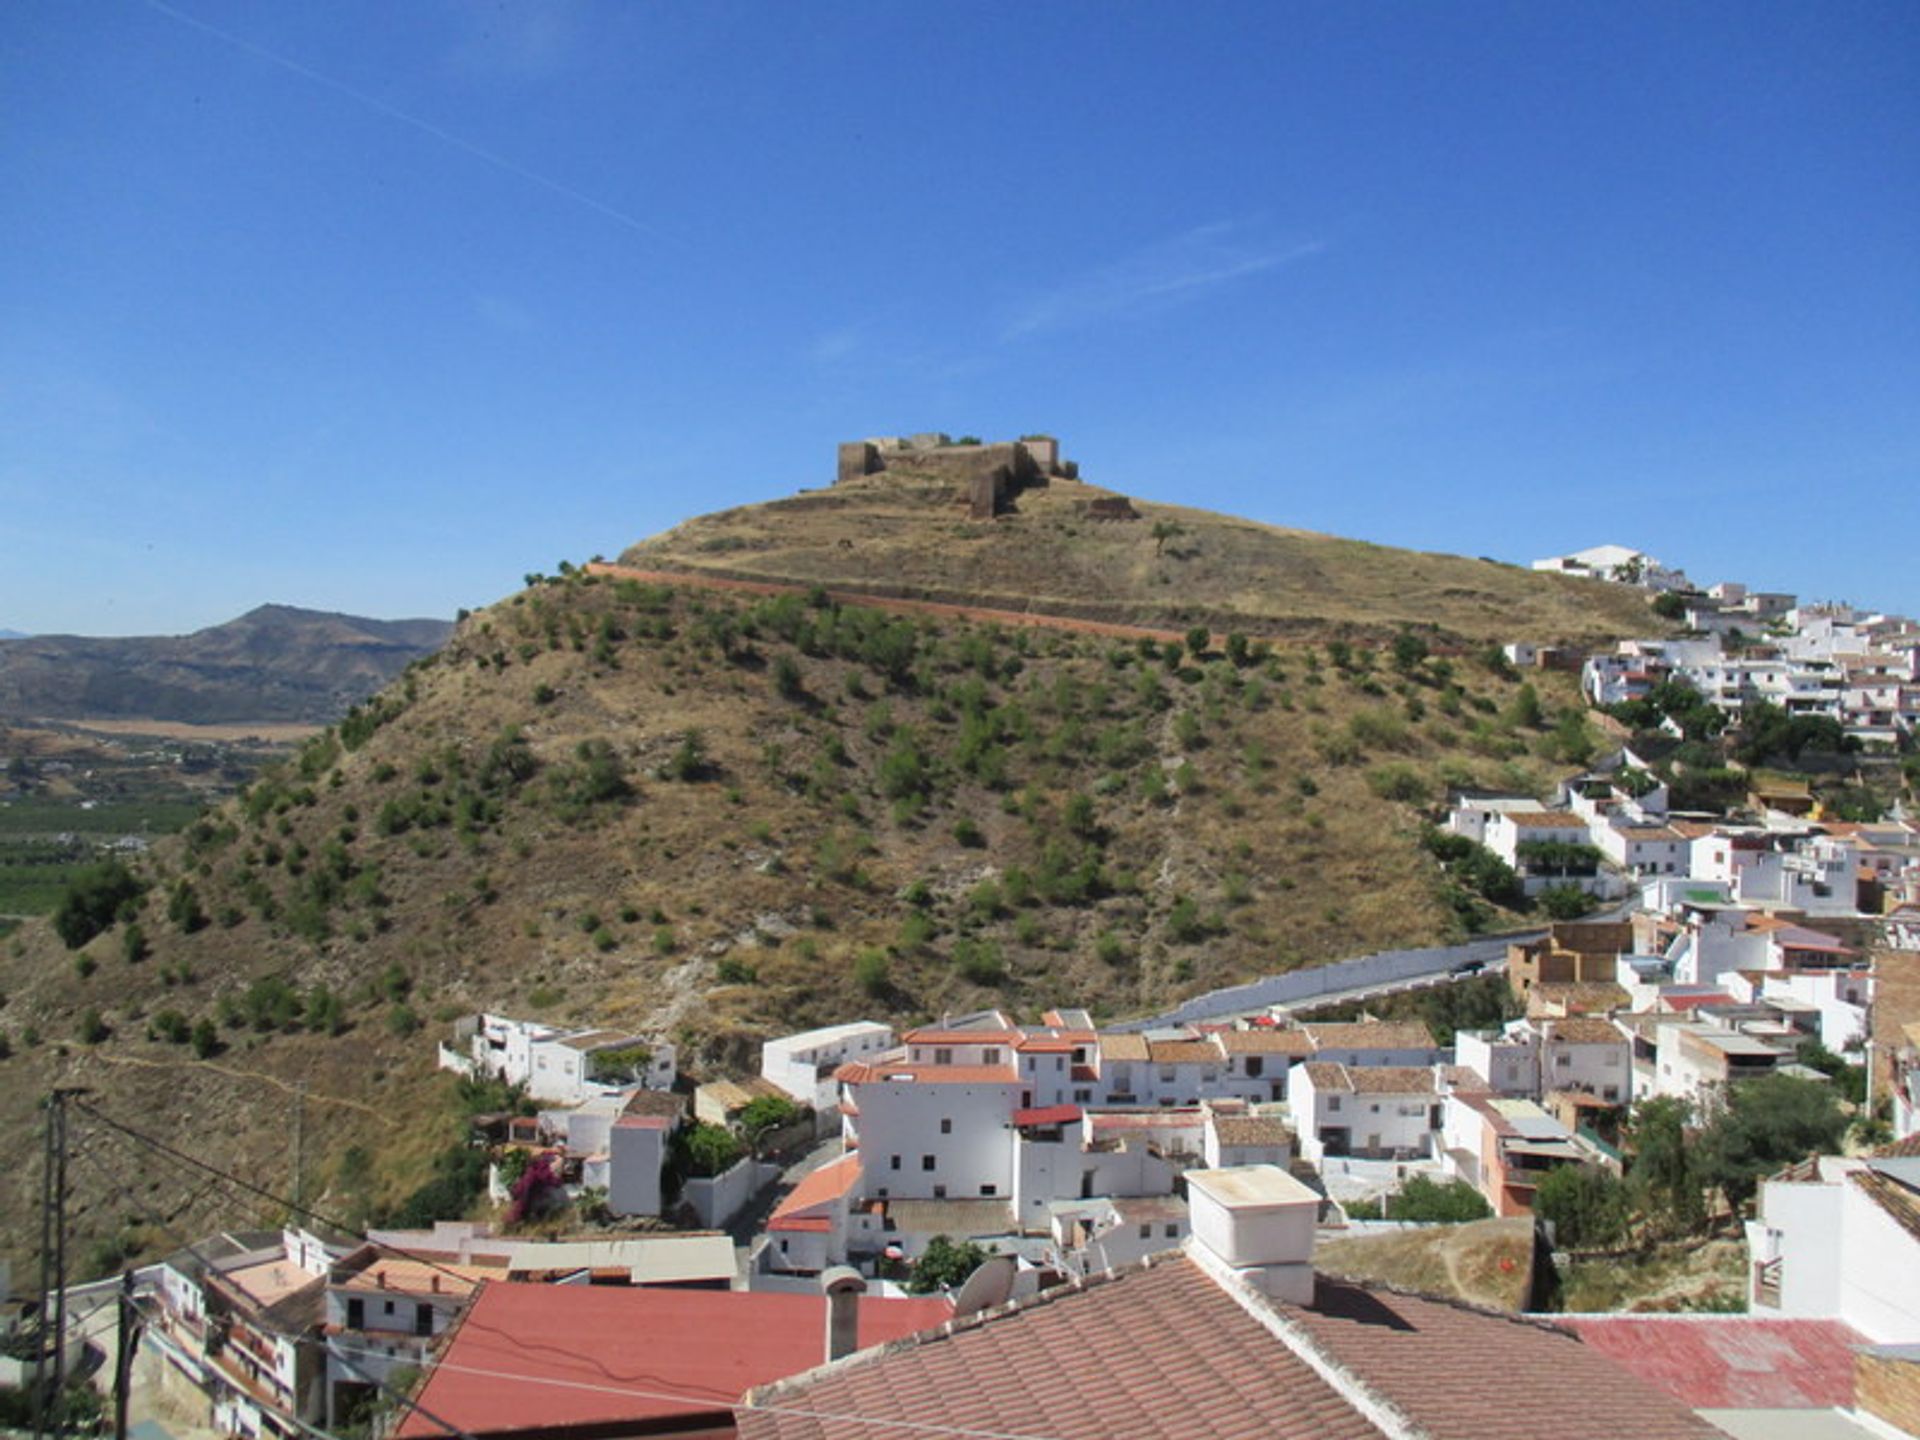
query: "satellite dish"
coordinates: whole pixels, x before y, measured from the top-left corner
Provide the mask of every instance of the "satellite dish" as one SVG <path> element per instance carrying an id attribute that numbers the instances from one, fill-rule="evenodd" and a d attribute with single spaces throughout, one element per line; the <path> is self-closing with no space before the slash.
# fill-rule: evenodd
<path id="1" fill-rule="evenodd" d="M 983 1262 L 964 1282 L 955 1298 L 955 1318 L 962 1317 L 1003 1304 L 1010 1298 L 1016 1272 L 1015 1262 L 1011 1257 L 996 1255 Z"/>

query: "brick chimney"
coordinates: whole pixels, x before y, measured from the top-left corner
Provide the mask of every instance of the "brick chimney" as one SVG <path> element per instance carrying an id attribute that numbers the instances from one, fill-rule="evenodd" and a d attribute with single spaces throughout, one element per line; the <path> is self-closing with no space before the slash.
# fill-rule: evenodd
<path id="1" fill-rule="evenodd" d="M 1273 1298 L 1296 1304 L 1310 1304 L 1314 1296 L 1314 1272 L 1311 1260 L 1321 1197 L 1277 1165 L 1263 1164 L 1187 1171 L 1186 1177 L 1193 1240 L 1216 1260 Z"/>
<path id="2" fill-rule="evenodd" d="M 826 1333 L 825 1360 L 830 1363 L 858 1349 L 859 1315 L 859 1300 L 867 1287 L 866 1281 L 858 1272 L 847 1266 L 835 1266 L 821 1276 L 826 1298 Z"/>

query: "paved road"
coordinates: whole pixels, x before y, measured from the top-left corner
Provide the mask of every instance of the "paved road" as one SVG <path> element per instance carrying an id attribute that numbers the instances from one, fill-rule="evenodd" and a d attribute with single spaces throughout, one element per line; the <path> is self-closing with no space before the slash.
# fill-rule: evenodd
<path id="1" fill-rule="evenodd" d="M 1540 937 L 1543 928 L 1482 937 L 1459 945 L 1377 953 L 1217 990 L 1188 1000 L 1161 1014 L 1115 1025 L 1116 1030 L 1135 1031 L 1268 1013 L 1272 1008 L 1303 1009 L 1351 1002 L 1458 980 L 1503 969 L 1508 944 Z"/>

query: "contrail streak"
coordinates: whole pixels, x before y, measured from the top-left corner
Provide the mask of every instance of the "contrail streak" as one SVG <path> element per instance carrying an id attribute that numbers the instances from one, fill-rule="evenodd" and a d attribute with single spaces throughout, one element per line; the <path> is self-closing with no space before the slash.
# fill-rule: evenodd
<path id="1" fill-rule="evenodd" d="M 261 45 L 231 33 L 158 0 L 142 0 L 148 8 L 207 35 L 344 96 L 369 109 L 423 133 L 474 158 L 577 203 L 639 233 L 663 240 L 668 238 L 662 231 L 626 212 L 476 144 L 352 86 Z"/>

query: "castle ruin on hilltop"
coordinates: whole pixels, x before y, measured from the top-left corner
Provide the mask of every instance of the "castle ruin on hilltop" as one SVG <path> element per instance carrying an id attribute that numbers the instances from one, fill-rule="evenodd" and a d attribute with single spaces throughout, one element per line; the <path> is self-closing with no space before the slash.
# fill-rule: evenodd
<path id="1" fill-rule="evenodd" d="M 1078 465 L 1060 459 L 1058 440 L 1047 436 L 1031 436 L 1015 441 L 988 443 L 953 439 L 944 433 L 934 432 L 902 437 L 881 437 L 839 444 L 837 484 L 886 473 L 951 482 L 966 502 L 970 519 L 990 519 L 1007 507 L 1013 496 L 1028 486 L 1046 484 L 1052 479 L 1078 479 Z"/>

